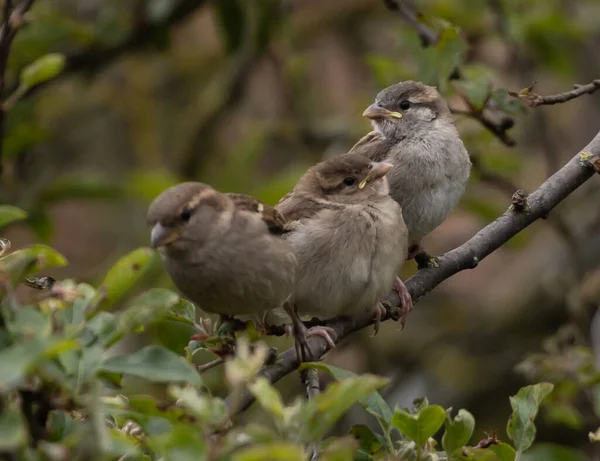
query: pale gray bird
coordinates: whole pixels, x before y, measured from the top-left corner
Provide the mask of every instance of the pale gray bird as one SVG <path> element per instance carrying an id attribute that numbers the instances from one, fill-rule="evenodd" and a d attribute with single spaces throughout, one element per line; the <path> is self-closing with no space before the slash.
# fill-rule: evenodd
<path id="1" fill-rule="evenodd" d="M 390 197 L 386 175 L 394 166 L 384 162 L 372 162 L 362 156 L 353 154 L 333 157 L 309 169 L 289 194 L 282 198 L 275 208 L 283 214 L 286 221 L 283 237 L 294 248 L 298 262 L 298 269 L 293 303 L 301 316 L 313 316 L 323 320 L 338 316 L 354 316 L 371 310 L 376 319 L 375 329 L 377 333 L 379 321 L 385 309 L 379 301 L 394 287 L 398 272 L 406 259 L 408 248 L 408 233 L 403 220 L 400 206 Z M 304 333 L 308 335 L 321 334 L 333 347 L 334 330 L 324 327 L 314 327 Z M 401 298 L 406 309 L 412 306 L 410 295 L 406 292 Z"/>
<path id="2" fill-rule="evenodd" d="M 441 224 L 449 215 L 458 203 L 465 190 L 471 167 L 469 156 L 454 125 L 449 108 L 437 90 L 420 82 L 406 81 L 387 87 L 377 95 L 374 102 L 362 114 L 371 120 L 374 130 L 365 136 L 351 149 L 350 153 L 360 154 L 373 161 L 385 161 L 395 165 L 387 176 L 390 186 L 390 194 L 402 207 L 404 219 L 409 230 L 409 260 L 421 250 L 421 239 Z"/>
<path id="3" fill-rule="evenodd" d="M 222 320 L 229 319 L 236 315 L 257 314 L 266 315 L 270 310 L 282 307 L 290 300 L 294 287 L 296 267 L 296 260 L 292 247 L 280 237 L 283 226 L 283 217 L 271 207 L 253 198 L 239 194 L 221 194 L 209 186 L 198 182 L 185 182 L 169 188 L 159 195 L 150 206 L 147 217 L 149 223 L 152 227 L 151 240 L 152 247 L 159 249 L 165 268 L 176 286 L 183 294 L 207 312 L 220 314 Z"/>

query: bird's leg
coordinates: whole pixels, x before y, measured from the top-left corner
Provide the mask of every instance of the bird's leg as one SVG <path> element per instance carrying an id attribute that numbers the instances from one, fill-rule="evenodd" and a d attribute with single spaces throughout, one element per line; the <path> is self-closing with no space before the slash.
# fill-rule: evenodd
<path id="1" fill-rule="evenodd" d="M 397 276 L 396 276 L 393 289 L 398 295 L 400 299 L 400 306 L 402 310 L 402 315 L 400 319 L 402 329 L 405 327 L 407 314 L 412 310 L 413 306 L 412 298 L 405 285 L 401 279 Z"/>
<path id="2" fill-rule="evenodd" d="M 301 320 L 292 304 L 288 302 L 284 306 L 284 308 L 290 317 L 292 324 L 292 329 L 295 340 L 295 345 L 294 345 L 297 357 L 302 362 L 312 359 L 312 354 L 308 346 L 307 339 L 308 337 L 316 335 L 323 337 L 330 347 L 335 347 L 335 343 L 331 336 L 337 337 L 335 330 L 329 327 L 321 326 L 317 326 L 307 329 Z"/>
<path id="3" fill-rule="evenodd" d="M 431 255 L 424 250 L 420 243 L 409 246 L 408 255 L 406 259 L 407 260 L 415 259 L 417 263 L 419 269 L 431 268 L 435 268 L 439 267 L 439 262 L 437 258 Z"/>
<path id="4" fill-rule="evenodd" d="M 381 319 L 383 316 L 384 318 L 387 313 L 387 311 L 385 307 L 381 302 L 377 302 L 377 303 L 373 308 L 374 320 L 375 318 L 374 327 L 374 333 L 370 336 L 375 336 L 378 332 L 380 327 Z"/>

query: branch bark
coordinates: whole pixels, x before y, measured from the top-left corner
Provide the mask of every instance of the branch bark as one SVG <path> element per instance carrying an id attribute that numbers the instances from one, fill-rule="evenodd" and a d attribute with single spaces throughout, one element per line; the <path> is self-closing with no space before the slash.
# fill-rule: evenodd
<path id="1" fill-rule="evenodd" d="M 591 94 L 600 89 L 600 79 L 594 79 L 591 83 L 584 85 L 574 85 L 576 88 L 570 91 L 553 95 L 543 96 L 533 92 L 534 84 L 518 93 L 514 92 L 508 92 L 511 96 L 516 97 L 522 100 L 531 107 L 536 107 L 542 105 L 552 105 L 567 102 L 586 94 Z"/>
<path id="2" fill-rule="evenodd" d="M 479 262 L 525 228 L 540 218 L 545 218 L 552 209 L 595 174 L 595 170 L 591 162 L 600 155 L 600 131 L 591 142 L 558 171 L 548 179 L 534 192 L 527 197 L 527 206 L 523 207 L 525 211 L 508 210 L 501 216 L 486 226 L 464 244 L 439 257 L 439 267 L 420 270 L 406 281 L 406 285 L 415 303 L 442 282 L 460 271 L 475 268 Z M 265 368 L 262 373 L 272 384 L 298 368 L 299 362 L 293 347 L 278 355 L 278 359 L 274 365 Z M 323 323 L 336 330 L 338 343 L 351 334 L 373 324 L 372 316 L 366 315 L 361 317 L 351 318 L 337 318 Z M 330 348 L 322 337 L 314 336 L 307 340 L 313 357 L 321 358 Z M 236 403 L 236 409 L 229 414 L 234 416 L 248 407 L 254 400 L 250 393 L 245 393 Z M 386 299 L 392 306 L 399 306 L 399 298 L 393 291 Z M 229 407 L 232 403 L 229 397 L 226 402 Z"/>

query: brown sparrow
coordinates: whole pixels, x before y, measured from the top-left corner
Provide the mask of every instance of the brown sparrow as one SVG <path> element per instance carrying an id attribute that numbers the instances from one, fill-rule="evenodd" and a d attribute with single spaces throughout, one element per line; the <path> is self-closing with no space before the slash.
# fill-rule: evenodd
<path id="1" fill-rule="evenodd" d="M 185 182 L 167 189 L 156 198 L 148 210 L 147 219 L 152 228 L 151 235 L 151 247 L 159 249 L 165 268 L 176 286 L 183 294 L 206 311 L 219 314 L 222 320 L 231 319 L 234 315 L 255 314 L 266 314 L 272 309 L 282 307 L 290 298 L 294 288 L 296 260 L 292 247 L 278 235 L 283 231 L 283 218 L 275 209 L 251 197 L 239 194 L 221 194 L 209 186 L 198 182 Z"/>
<path id="2" fill-rule="evenodd" d="M 310 168 L 289 194 L 282 198 L 275 208 L 283 214 L 286 222 L 283 238 L 294 248 L 298 262 L 298 268 L 293 299 L 296 310 L 301 316 L 314 316 L 323 320 L 338 316 L 353 316 L 372 310 L 376 318 L 375 333 L 378 329 L 379 320 L 385 309 L 379 301 L 393 287 L 397 274 L 406 258 L 408 249 L 408 233 L 404 223 L 400 206 L 388 195 L 389 189 L 386 175 L 394 166 L 384 162 L 372 162 L 360 155 L 349 154 L 331 158 Z M 335 331 L 326 327 L 315 327 L 303 332 L 297 331 L 297 336 L 322 335 L 333 348 L 331 336 Z M 407 292 L 403 300 L 409 307 L 413 304 Z"/>
<path id="3" fill-rule="evenodd" d="M 374 103 L 365 110 L 363 115 L 371 120 L 374 130 L 365 136 L 351 149 L 350 153 L 360 154 L 373 161 L 391 162 L 394 166 L 387 176 L 390 187 L 390 194 L 401 206 L 409 234 L 409 260 L 421 251 L 420 243 L 422 238 L 442 223 L 454 209 L 463 194 L 469 177 L 471 164 L 468 154 L 453 123 L 451 112 L 446 103 L 436 89 L 419 82 L 405 81 L 386 88 L 377 95 Z"/>

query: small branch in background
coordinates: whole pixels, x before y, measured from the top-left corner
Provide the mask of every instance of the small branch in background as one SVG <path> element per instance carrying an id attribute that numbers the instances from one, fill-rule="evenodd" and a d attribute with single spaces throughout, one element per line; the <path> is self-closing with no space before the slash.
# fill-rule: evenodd
<path id="1" fill-rule="evenodd" d="M 196 368 L 199 373 L 202 373 L 223 363 L 224 363 L 224 359 L 222 358 L 218 358 L 210 362 L 200 365 L 195 365 Z"/>
<path id="2" fill-rule="evenodd" d="M 464 244 L 446 253 L 438 258 L 439 266 L 420 270 L 405 283 L 415 303 L 442 282 L 460 271 L 475 268 L 481 260 L 499 248 L 511 238 L 540 218 L 547 217 L 556 206 L 596 173 L 589 160 L 600 154 L 600 130 L 589 144 L 558 171 L 544 182 L 539 188 L 527 197 L 528 211 L 507 210 L 504 214 L 486 226 Z M 263 369 L 261 375 L 266 377 L 272 384 L 298 368 L 300 363 L 293 347 L 279 354 L 277 362 Z M 352 333 L 372 325 L 374 320 L 370 314 L 359 317 L 333 319 L 322 323 L 336 330 L 337 344 Z M 255 399 L 246 391 L 235 403 L 230 396 L 225 401 L 230 411 L 232 417 L 249 407 Z M 320 359 L 329 350 L 329 346 L 323 338 L 314 335 L 308 339 L 308 346 L 313 357 Z M 396 293 L 391 292 L 385 300 L 392 306 L 400 306 L 400 300 Z M 388 314 L 384 320 L 390 319 Z"/>
<path id="3" fill-rule="evenodd" d="M 566 92 L 553 95 L 543 96 L 533 92 L 533 89 L 536 83 L 535 82 L 530 86 L 518 92 L 509 91 L 509 94 L 514 97 L 519 98 L 532 108 L 542 105 L 552 105 L 567 102 L 586 94 L 591 94 L 600 89 L 600 79 L 594 79 L 591 83 L 584 85 L 575 84 L 573 90 Z"/>
<path id="4" fill-rule="evenodd" d="M 306 396 L 308 400 L 312 399 L 317 396 L 320 392 L 320 384 L 318 374 L 318 370 L 315 368 L 308 368 L 301 371 L 300 374 L 301 380 L 305 388 Z"/>
<path id="5" fill-rule="evenodd" d="M 438 42 L 439 38 L 437 32 L 424 23 L 419 20 L 419 14 L 412 9 L 405 0 L 383 0 L 384 4 L 389 10 L 397 13 L 416 31 L 420 38 L 423 47 L 434 45 Z M 514 120 L 507 116 L 498 121 L 493 120 L 484 110 L 480 111 L 455 111 L 453 112 L 468 116 L 477 120 L 487 129 L 495 135 L 501 142 L 510 147 L 514 146 L 517 143 L 506 132 L 514 126 Z M 463 78 L 461 70 L 457 67 L 448 78 L 451 80 L 457 80 Z"/>
<path id="6" fill-rule="evenodd" d="M 487 168 L 482 164 L 480 155 L 469 152 L 473 168 L 477 173 L 482 181 L 489 184 L 504 193 L 509 195 L 519 188 L 518 186 L 508 179 Z"/>

